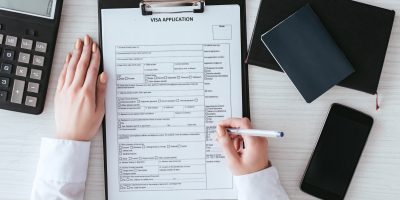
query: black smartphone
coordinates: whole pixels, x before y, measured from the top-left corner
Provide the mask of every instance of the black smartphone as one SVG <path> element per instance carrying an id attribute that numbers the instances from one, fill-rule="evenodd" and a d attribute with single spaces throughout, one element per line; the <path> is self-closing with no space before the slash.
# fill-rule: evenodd
<path id="1" fill-rule="evenodd" d="M 335 200 L 344 199 L 346 193 L 368 137 L 373 124 L 372 117 L 348 107 L 338 104 L 333 104 L 328 115 L 320 136 L 310 160 L 301 183 L 301 190 L 316 197 L 323 199 Z"/>

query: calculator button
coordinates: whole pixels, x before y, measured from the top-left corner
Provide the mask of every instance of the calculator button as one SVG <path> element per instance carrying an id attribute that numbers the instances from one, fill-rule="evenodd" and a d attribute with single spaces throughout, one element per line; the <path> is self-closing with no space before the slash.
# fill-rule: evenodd
<path id="1" fill-rule="evenodd" d="M 14 60 L 15 52 L 16 51 L 8 50 L 4 50 L 3 55 L 3 57 L 5 60 L 12 61 Z"/>
<path id="2" fill-rule="evenodd" d="M 18 66 L 17 66 L 15 74 L 18 76 L 25 77 L 27 76 L 27 69 L 26 67 Z"/>
<path id="3" fill-rule="evenodd" d="M 34 55 L 32 64 L 38 66 L 43 66 L 44 64 L 44 58 L 45 57 L 41 56 Z"/>
<path id="4" fill-rule="evenodd" d="M 42 70 L 40 70 L 32 69 L 31 71 L 30 78 L 33 79 L 37 80 L 41 80 L 42 72 Z"/>
<path id="5" fill-rule="evenodd" d="M 0 91 L 0 102 L 5 102 L 7 97 L 7 92 L 5 91 Z"/>
<path id="6" fill-rule="evenodd" d="M 22 63 L 29 64 L 30 58 L 30 54 L 25 53 L 21 52 L 19 54 L 18 62 Z"/>
<path id="7" fill-rule="evenodd" d="M 47 43 L 41 42 L 36 42 L 36 44 L 35 51 L 39 52 L 46 53 L 47 47 Z"/>
<path id="8" fill-rule="evenodd" d="M 36 97 L 28 96 L 26 98 L 25 105 L 33 107 L 36 107 L 37 99 Z"/>
<path id="9" fill-rule="evenodd" d="M 10 79 L 8 78 L 0 77 L 0 88 L 7 89 L 9 86 Z"/>
<path id="10" fill-rule="evenodd" d="M 11 101 L 12 103 L 21 104 L 22 102 L 23 94 L 25 83 L 25 81 L 17 80 L 18 79 L 14 80 L 14 83 L 11 96 Z"/>
<path id="11" fill-rule="evenodd" d="M 21 44 L 21 48 L 23 49 L 32 50 L 33 42 L 32 40 L 26 39 L 22 39 Z"/>
<path id="12" fill-rule="evenodd" d="M 39 84 L 37 83 L 29 82 L 28 85 L 27 91 L 30 92 L 34 93 L 38 93 L 39 91 Z"/>
<path id="13" fill-rule="evenodd" d="M 2 34 L 0 34 L 0 44 L 2 44 L 4 35 Z"/>
<path id="14" fill-rule="evenodd" d="M 6 38 L 5 45 L 12 46 L 12 47 L 16 47 L 17 43 L 17 37 L 8 35 L 7 37 L 6 35 Z"/>
<path id="15" fill-rule="evenodd" d="M 0 72 L 6 74 L 11 74 L 12 69 L 12 65 L 10 64 L 2 63 L 1 65 Z"/>

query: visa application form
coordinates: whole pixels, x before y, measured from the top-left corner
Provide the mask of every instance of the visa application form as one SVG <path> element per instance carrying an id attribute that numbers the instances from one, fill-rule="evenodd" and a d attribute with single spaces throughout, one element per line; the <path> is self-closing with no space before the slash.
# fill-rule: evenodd
<path id="1" fill-rule="evenodd" d="M 106 101 L 106 140 L 107 190 L 109 199 L 129 200 L 160 199 L 166 200 L 217 199 L 234 199 L 237 195 L 234 187 L 232 175 L 227 166 L 222 152 L 215 140 L 216 124 L 227 117 L 242 117 L 242 102 L 240 9 L 239 5 L 207 5 L 204 13 L 191 13 L 157 14 L 143 17 L 139 8 L 125 9 L 102 9 L 102 33 L 104 69 L 109 77 Z"/>

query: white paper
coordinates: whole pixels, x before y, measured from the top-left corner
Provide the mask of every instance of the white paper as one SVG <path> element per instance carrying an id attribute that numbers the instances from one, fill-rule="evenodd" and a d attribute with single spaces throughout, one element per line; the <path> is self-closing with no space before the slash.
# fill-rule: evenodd
<path id="1" fill-rule="evenodd" d="M 140 9 L 102 9 L 102 25 L 104 68 L 109 77 L 106 102 L 107 174 L 108 195 L 110 200 L 137 200 L 154 199 L 173 200 L 208 199 L 231 199 L 236 198 L 232 175 L 227 168 L 223 155 L 215 140 L 216 124 L 227 117 L 242 117 L 240 15 L 240 8 L 236 5 L 222 5 L 218 6 L 207 6 L 204 13 L 159 14 L 151 16 L 142 16 Z"/>

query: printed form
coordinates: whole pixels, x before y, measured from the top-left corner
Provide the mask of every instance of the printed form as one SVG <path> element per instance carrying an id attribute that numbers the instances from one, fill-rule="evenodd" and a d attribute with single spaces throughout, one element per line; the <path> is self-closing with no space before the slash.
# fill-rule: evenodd
<path id="1" fill-rule="evenodd" d="M 236 5 L 222 5 L 218 6 L 207 6 L 204 13 L 157 14 L 150 16 L 142 16 L 140 9 L 122 9 L 102 10 L 102 25 L 104 68 L 109 78 L 107 90 L 106 109 L 107 186 L 109 199 L 133 200 L 155 199 L 174 200 L 209 199 L 233 199 L 237 197 L 234 186 L 232 175 L 228 169 L 221 150 L 215 140 L 216 124 L 225 118 L 242 116 L 241 53 L 240 28 L 240 8 Z"/>

